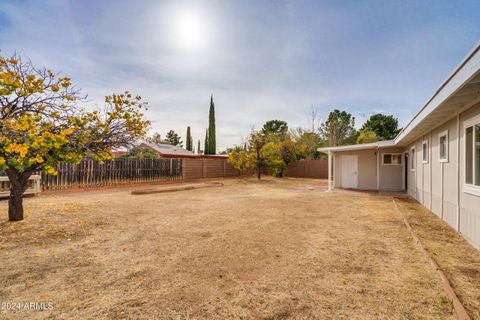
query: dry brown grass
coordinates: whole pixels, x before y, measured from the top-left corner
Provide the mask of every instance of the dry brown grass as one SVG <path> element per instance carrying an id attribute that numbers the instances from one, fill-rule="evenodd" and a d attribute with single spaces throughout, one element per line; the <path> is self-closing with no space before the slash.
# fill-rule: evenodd
<path id="1" fill-rule="evenodd" d="M 26 200 L 27 216 L 22 223 L 0 223 L 0 301 L 53 301 L 54 311 L 0 311 L 0 318 L 105 319 L 139 318 L 144 319 L 438 319 L 454 319 L 452 311 L 441 290 L 439 278 L 415 246 L 401 219 L 395 212 L 390 198 L 356 193 L 324 193 L 324 182 L 304 179 L 257 180 L 224 180 L 225 187 L 138 196 L 130 195 L 131 189 L 111 190 L 43 196 Z M 7 204 L 1 203 L 0 208 L 4 212 Z"/>
<path id="2" fill-rule="evenodd" d="M 464 305 L 472 319 L 480 319 L 480 252 L 467 243 L 456 231 L 428 210 L 411 200 L 402 199 L 398 201 L 401 209 L 407 217 L 415 231 L 446 275 L 460 300 Z"/>

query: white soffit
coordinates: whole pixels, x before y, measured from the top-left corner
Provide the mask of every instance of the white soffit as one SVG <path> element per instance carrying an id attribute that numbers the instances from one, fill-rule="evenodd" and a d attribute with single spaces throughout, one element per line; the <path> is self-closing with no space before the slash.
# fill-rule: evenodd
<path id="1" fill-rule="evenodd" d="M 391 147 L 395 147 L 395 145 L 394 140 L 388 140 L 386 141 L 378 141 L 380 142 L 362 144 L 350 145 L 343 146 L 331 147 L 318 148 L 317 151 L 322 152 L 326 152 L 331 151 L 335 152 L 344 151 L 349 151 L 364 150 L 375 149 Z"/>

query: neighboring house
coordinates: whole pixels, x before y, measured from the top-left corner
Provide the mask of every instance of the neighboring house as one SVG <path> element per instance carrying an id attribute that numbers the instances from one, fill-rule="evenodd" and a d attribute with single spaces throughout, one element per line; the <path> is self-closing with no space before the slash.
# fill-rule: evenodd
<path id="1" fill-rule="evenodd" d="M 127 152 L 122 150 L 116 150 L 118 151 L 114 151 L 111 153 L 113 158 L 119 158 Z"/>
<path id="2" fill-rule="evenodd" d="M 435 92 L 423 107 L 394 140 L 367 144 L 324 148 L 317 149 L 329 155 L 329 190 L 335 187 L 387 191 L 404 191 L 449 224 L 480 249 L 480 42 Z"/>
<path id="3" fill-rule="evenodd" d="M 227 156 L 219 155 L 198 155 L 182 147 L 169 144 L 165 143 L 166 144 L 157 144 L 145 142 L 139 143 L 139 147 L 144 147 L 148 148 L 157 153 L 159 157 L 164 158 L 216 158 L 223 159 Z"/>

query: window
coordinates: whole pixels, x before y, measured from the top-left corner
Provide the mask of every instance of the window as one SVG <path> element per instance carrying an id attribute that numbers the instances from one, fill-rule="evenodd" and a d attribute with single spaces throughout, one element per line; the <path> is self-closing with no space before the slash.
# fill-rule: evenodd
<path id="1" fill-rule="evenodd" d="M 416 164 L 414 163 L 416 163 L 415 152 L 415 148 L 413 148 L 415 147 L 411 148 L 410 155 L 410 169 L 413 171 L 415 171 Z"/>
<path id="2" fill-rule="evenodd" d="M 402 165 L 402 155 L 400 154 L 388 154 L 384 153 L 386 154 L 382 154 L 382 165 Z"/>
<path id="3" fill-rule="evenodd" d="M 439 162 L 448 162 L 449 160 L 449 155 L 448 136 L 448 130 L 445 131 L 440 133 L 439 136 Z"/>
<path id="4" fill-rule="evenodd" d="M 428 163 L 428 151 L 429 153 L 428 146 L 428 141 L 423 141 L 422 146 L 422 162 L 424 163 Z"/>
<path id="5" fill-rule="evenodd" d="M 466 129 L 466 147 L 465 145 L 466 151 L 466 175 L 465 179 L 467 184 L 472 184 L 473 182 L 473 131 L 473 127 L 470 127 Z"/>
<path id="6" fill-rule="evenodd" d="M 476 117 L 476 118 L 469 120 L 464 123 L 465 127 L 465 182 L 464 191 L 468 193 L 474 194 L 480 196 L 480 116 Z"/>

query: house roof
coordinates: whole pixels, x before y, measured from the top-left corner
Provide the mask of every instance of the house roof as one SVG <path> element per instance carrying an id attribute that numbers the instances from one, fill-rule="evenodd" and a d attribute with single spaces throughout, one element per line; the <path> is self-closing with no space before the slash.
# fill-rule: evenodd
<path id="1" fill-rule="evenodd" d="M 206 155 L 196 154 L 191 151 L 184 149 L 183 147 L 175 146 L 168 144 L 157 144 L 145 142 L 141 142 L 140 146 L 148 147 L 158 153 L 161 157 L 174 158 L 199 158 L 220 159 L 224 159 L 228 156 L 224 155 Z"/>
<path id="2" fill-rule="evenodd" d="M 456 116 L 457 114 L 479 102 L 480 102 L 480 41 L 467 55 L 462 61 L 439 87 L 418 112 L 395 138 L 390 146 L 406 146 L 418 138 Z M 339 147 L 323 148 L 317 150 L 321 152 L 333 151 L 370 149 L 380 147 L 374 144 L 364 144 L 356 148 L 357 145 L 347 146 L 343 149 L 339 149 Z"/>
<path id="3" fill-rule="evenodd" d="M 156 144 L 147 142 L 143 142 L 140 144 L 150 148 L 158 153 L 162 155 L 172 155 L 176 156 L 191 155 L 196 155 L 191 151 L 187 150 L 182 147 L 168 144 Z"/>

